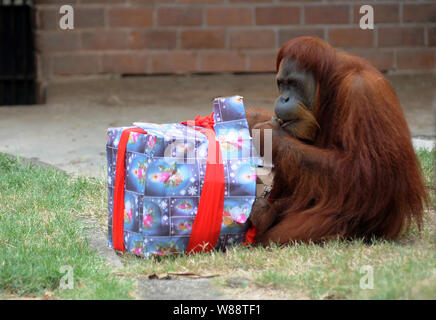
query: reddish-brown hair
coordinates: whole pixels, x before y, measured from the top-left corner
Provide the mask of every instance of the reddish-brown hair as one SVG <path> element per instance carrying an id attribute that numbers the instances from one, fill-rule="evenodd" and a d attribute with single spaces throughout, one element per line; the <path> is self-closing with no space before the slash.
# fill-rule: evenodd
<path id="1" fill-rule="evenodd" d="M 314 114 L 320 129 L 311 146 L 291 137 L 281 137 L 273 140 L 273 160 L 275 164 L 275 176 L 270 201 L 278 215 L 272 227 L 257 235 L 256 242 L 267 244 L 269 240 L 284 243 L 294 240 L 313 241 L 339 237 L 345 238 L 356 237 L 393 239 L 408 227 L 413 219 L 421 226 L 426 192 L 422 179 L 418 160 L 411 143 L 411 135 L 398 99 L 392 87 L 382 74 L 366 60 L 336 50 L 324 41 L 310 37 L 302 37 L 290 41 L 281 48 L 277 57 L 277 71 L 283 59 L 295 60 L 298 67 L 311 71 L 317 80 L 319 92 Z"/>

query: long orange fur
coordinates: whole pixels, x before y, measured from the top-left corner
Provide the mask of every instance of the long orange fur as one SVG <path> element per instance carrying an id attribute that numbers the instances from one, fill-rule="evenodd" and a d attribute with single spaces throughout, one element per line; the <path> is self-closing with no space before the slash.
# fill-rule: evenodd
<path id="1" fill-rule="evenodd" d="M 319 127 L 312 144 L 305 143 L 267 122 L 262 128 L 273 128 L 273 157 L 275 175 L 272 192 L 269 199 L 270 206 L 259 209 L 257 222 L 258 232 L 255 242 L 265 245 L 274 242 L 282 244 L 294 241 L 308 241 L 319 242 L 327 239 L 360 237 L 365 239 L 376 238 L 394 239 L 407 229 L 414 219 L 421 227 L 426 194 L 417 158 L 411 143 L 411 135 L 398 99 L 392 87 L 382 74 L 366 60 L 336 50 L 324 41 L 310 37 L 301 37 L 288 42 L 279 51 L 276 62 L 278 71 L 282 58 L 296 61 L 298 67 L 313 72 L 318 84 L 317 97 L 314 116 Z M 252 110 L 247 113 L 250 127 L 271 119 L 272 112 L 265 110 Z"/>

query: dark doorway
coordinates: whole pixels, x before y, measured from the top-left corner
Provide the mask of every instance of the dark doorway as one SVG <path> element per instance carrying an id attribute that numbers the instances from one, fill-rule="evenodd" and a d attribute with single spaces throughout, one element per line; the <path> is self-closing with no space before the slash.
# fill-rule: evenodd
<path id="1" fill-rule="evenodd" d="M 33 31 L 34 27 L 33 18 L 32 1 L 24 0 L 0 0 L 0 105 L 23 105 L 34 104 L 36 99 L 35 73 L 34 38 Z"/>

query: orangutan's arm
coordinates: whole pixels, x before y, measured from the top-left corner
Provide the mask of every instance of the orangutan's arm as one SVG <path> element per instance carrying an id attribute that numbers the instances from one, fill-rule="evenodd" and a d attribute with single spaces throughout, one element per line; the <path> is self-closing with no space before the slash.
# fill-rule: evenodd
<path id="1" fill-rule="evenodd" d="M 261 137 L 263 136 L 263 132 L 268 129 L 272 130 L 272 157 L 275 167 L 279 167 L 283 173 L 294 172 L 305 167 L 316 171 L 323 168 L 328 168 L 342 157 L 342 153 L 336 151 L 323 149 L 303 142 L 292 136 L 282 129 L 278 123 L 271 121 L 270 121 L 257 125 L 256 128 L 261 130 Z M 262 138 L 260 142 L 264 142 Z"/>
<path id="2" fill-rule="evenodd" d="M 251 134 L 251 129 L 257 124 L 262 123 L 268 121 L 270 121 L 274 114 L 273 111 L 265 110 L 267 109 L 253 108 L 247 108 L 246 111 L 246 115 L 249 127 Z"/>

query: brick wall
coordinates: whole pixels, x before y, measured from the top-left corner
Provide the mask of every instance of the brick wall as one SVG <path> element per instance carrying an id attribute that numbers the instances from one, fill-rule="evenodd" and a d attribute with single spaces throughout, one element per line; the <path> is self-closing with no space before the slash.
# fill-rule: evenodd
<path id="1" fill-rule="evenodd" d="M 36 34 L 38 53 L 39 79 L 43 81 L 54 80 L 67 76 L 138 74 L 241 72 L 263 72 L 274 71 L 274 62 L 277 51 L 283 43 L 292 38 L 304 35 L 313 35 L 329 41 L 332 45 L 367 58 L 383 71 L 394 72 L 427 72 L 436 70 L 436 1 L 431 0 L 265 0 L 50 0 L 35 0 L 37 29 Z M 357 27 L 360 17 L 359 10 L 361 4 L 372 4 L 375 14 L 375 30 L 362 30 Z M 62 4 L 71 4 L 75 11 L 75 30 L 60 30 L 58 26 L 60 18 L 59 9 Z"/>

